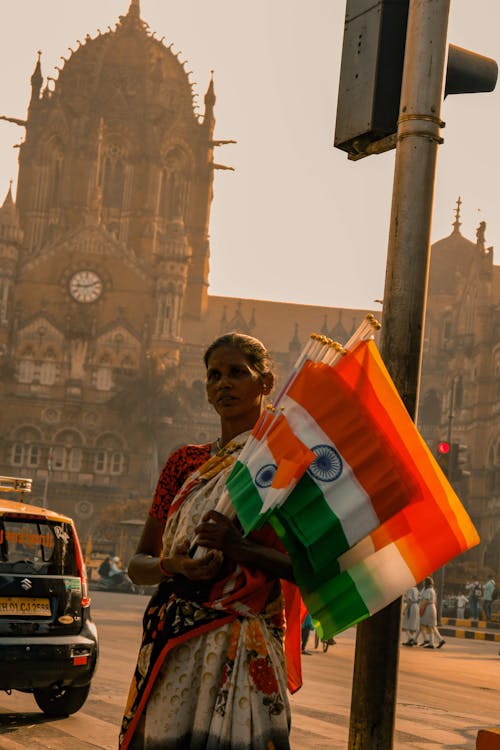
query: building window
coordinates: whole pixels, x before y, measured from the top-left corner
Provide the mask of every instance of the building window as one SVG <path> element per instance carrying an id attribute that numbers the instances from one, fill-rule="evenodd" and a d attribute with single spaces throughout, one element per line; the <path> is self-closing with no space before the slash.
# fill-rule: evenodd
<path id="1" fill-rule="evenodd" d="M 96 374 L 96 387 L 98 390 L 109 391 L 112 387 L 112 371 L 111 367 L 102 365 L 98 367 Z"/>
<path id="2" fill-rule="evenodd" d="M 16 466 L 20 466 L 23 465 L 24 457 L 24 445 L 19 443 L 15 443 L 12 447 L 11 459 L 11 463 Z"/>
<path id="3" fill-rule="evenodd" d="M 41 363 L 40 372 L 40 383 L 43 385 L 54 385 L 56 378 L 56 366 L 55 362 L 51 361 L 45 361 Z"/>
<path id="4" fill-rule="evenodd" d="M 106 463 L 107 465 L 106 456 L 106 451 L 98 451 L 95 457 L 94 468 L 96 473 L 106 473 Z"/>
<path id="5" fill-rule="evenodd" d="M 123 470 L 123 466 L 124 460 L 123 454 L 120 452 L 115 452 L 111 454 L 111 466 L 110 473 L 114 475 L 118 475 L 122 474 Z"/>
<path id="6" fill-rule="evenodd" d="M 25 358 L 20 361 L 19 366 L 18 376 L 19 382 L 24 383 L 32 383 L 34 379 L 34 372 L 35 368 L 33 359 L 29 358 Z"/>
<path id="7" fill-rule="evenodd" d="M 40 449 L 38 445 L 31 445 L 28 449 L 28 466 L 33 467 L 38 467 L 40 460 Z"/>

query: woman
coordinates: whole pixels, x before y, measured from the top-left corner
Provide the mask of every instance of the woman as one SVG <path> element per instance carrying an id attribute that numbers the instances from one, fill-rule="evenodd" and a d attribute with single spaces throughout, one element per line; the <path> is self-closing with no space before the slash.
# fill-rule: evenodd
<path id="1" fill-rule="evenodd" d="M 260 415 L 264 396 L 270 392 L 274 379 L 267 352 L 259 340 L 233 332 L 217 339 L 205 353 L 207 397 L 219 416 L 221 432 L 217 442 L 206 445 L 188 445 L 171 454 L 162 472 L 142 536 L 128 570 L 131 580 L 139 585 L 160 584 L 144 615 L 143 638 L 122 725 L 120 750 L 148 750 L 263 749 L 288 750 L 290 715 L 286 689 L 287 680 L 283 649 L 283 599 L 280 580 L 293 581 L 291 561 L 272 530 L 268 525 L 244 538 L 237 523 L 214 509 L 237 456 Z M 194 538 L 206 554 L 193 557 L 188 554 Z M 299 677 L 289 680 L 292 689 L 299 687 Z M 297 622 L 297 653 L 300 647 L 300 626 Z"/>
<path id="2" fill-rule="evenodd" d="M 413 586 L 408 589 L 404 596 L 404 605 L 402 623 L 402 630 L 407 633 L 407 640 L 401 645 L 408 646 L 417 646 L 417 635 L 419 631 L 419 591 L 417 586 Z"/>
<path id="3" fill-rule="evenodd" d="M 434 583 L 432 577 L 427 577 L 424 582 L 424 588 L 421 595 L 420 602 L 420 625 L 424 635 L 424 640 L 423 647 L 432 649 L 437 648 L 441 648 L 445 643 L 438 630 L 437 625 L 436 594 L 434 587 Z"/>

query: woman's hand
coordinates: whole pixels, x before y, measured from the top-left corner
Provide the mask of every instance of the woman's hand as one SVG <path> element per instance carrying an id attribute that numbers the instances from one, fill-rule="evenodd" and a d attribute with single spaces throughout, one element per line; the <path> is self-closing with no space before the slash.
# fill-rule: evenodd
<path id="1" fill-rule="evenodd" d="M 222 554 L 216 549 L 210 549 L 202 558 L 194 559 L 189 556 L 190 541 L 186 538 L 175 546 L 173 554 L 162 559 L 162 567 L 165 573 L 172 575 L 179 574 L 193 581 L 204 581 L 212 579 L 217 575 L 222 563 Z"/>
<path id="2" fill-rule="evenodd" d="M 234 559 L 237 555 L 237 551 L 241 546 L 243 535 L 236 525 L 226 516 L 214 510 L 209 510 L 203 517 L 199 525 L 195 529 L 196 535 L 196 544 L 211 550 L 219 550 L 228 557 Z"/>
<path id="3" fill-rule="evenodd" d="M 214 550 L 221 550 L 224 556 L 238 563 L 257 568 L 271 577 L 282 578 L 290 581 L 294 580 L 292 565 L 289 556 L 278 550 L 264 546 L 244 536 L 238 527 L 230 519 L 214 510 L 211 510 L 204 515 L 200 523 L 196 528 L 196 544 Z"/>

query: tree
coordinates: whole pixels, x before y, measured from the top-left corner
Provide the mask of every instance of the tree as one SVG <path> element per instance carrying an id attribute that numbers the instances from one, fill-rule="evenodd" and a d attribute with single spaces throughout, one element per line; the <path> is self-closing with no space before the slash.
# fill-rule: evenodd
<path id="1" fill-rule="evenodd" d="M 175 392 L 173 381 L 173 371 L 165 367 L 155 355 L 147 355 L 142 370 L 137 374 L 131 375 L 125 371 L 119 371 L 115 373 L 115 393 L 107 402 L 109 407 L 119 412 L 121 419 L 129 426 L 133 424 L 140 428 L 145 437 L 150 443 L 151 452 L 150 481 L 150 489 L 154 489 L 158 476 L 158 447 L 164 427 L 171 422 L 179 407 L 179 399 Z"/>

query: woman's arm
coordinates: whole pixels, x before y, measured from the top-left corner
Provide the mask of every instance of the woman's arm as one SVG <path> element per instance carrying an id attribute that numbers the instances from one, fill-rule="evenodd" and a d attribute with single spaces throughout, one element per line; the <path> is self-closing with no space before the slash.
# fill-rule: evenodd
<path id="1" fill-rule="evenodd" d="M 222 551 L 226 557 L 244 565 L 258 568 L 271 577 L 281 578 L 293 582 L 294 578 L 291 560 L 288 555 L 280 551 L 257 543 L 243 536 L 241 532 L 230 519 L 216 511 L 212 510 L 205 514 L 201 522 L 196 528 L 197 537 L 196 541 L 199 546 Z"/>
<path id="2" fill-rule="evenodd" d="M 138 585 L 157 585 L 167 577 L 171 577 L 177 574 L 183 575 L 191 580 L 209 580 L 217 574 L 221 564 L 221 556 L 214 548 L 207 555 L 198 560 L 191 559 L 188 555 L 190 544 L 188 539 L 176 546 L 173 555 L 166 557 L 161 557 L 163 532 L 166 523 L 148 515 L 141 537 L 134 555 L 129 562 L 128 573 L 131 580 Z"/>

